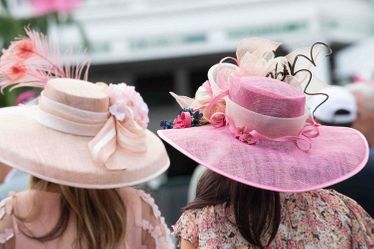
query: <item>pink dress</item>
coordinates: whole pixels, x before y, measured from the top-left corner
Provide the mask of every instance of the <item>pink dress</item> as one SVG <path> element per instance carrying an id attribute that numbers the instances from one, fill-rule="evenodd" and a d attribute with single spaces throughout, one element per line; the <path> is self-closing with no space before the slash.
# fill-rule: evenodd
<path id="1" fill-rule="evenodd" d="M 287 193 L 281 194 L 282 211 L 281 212 L 281 223 L 275 238 L 267 249 L 274 249 L 285 248 L 290 249 L 303 248 L 312 249 L 327 248 L 346 249 L 350 248 L 361 249 L 365 249 L 374 248 L 374 220 L 354 201 L 349 198 L 334 191 L 328 190 L 318 190 L 316 191 L 301 193 Z M 197 248 L 212 249 L 226 249 L 230 248 L 241 249 L 254 248 L 241 235 L 235 224 L 235 219 L 231 209 L 222 204 L 214 206 L 208 206 L 201 209 L 189 210 L 184 212 L 174 227 L 174 233 L 178 240 L 181 238 L 190 242 Z"/>
<path id="2" fill-rule="evenodd" d="M 68 249 L 73 248 L 76 232 L 74 221 L 71 215 L 66 231 L 59 238 L 46 242 L 40 242 L 29 238 L 23 234 L 20 230 L 30 232 L 35 236 L 39 236 L 44 235 L 54 227 L 59 217 L 60 207 L 60 194 L 49 192 L 45 192 L 29 190 L 24 192 L 13 194 L 8 198 L 3 200 L 0 204 L 0 249 L 6 248 L 25 249 L 38 249 L 42 248 L 49 249 Z M 118 190 L 121 196 L 127 209 L 127 233 L 122 246 L 118 249 L 137 249 L 150 248 L 165 249 L 174 248 L 173 244 L 170 238 L 170 233 L 152 197 L 142 191 L 131 188 L 125 188 Z M 35 204 L 37 205 L 40 212 L 36 213 L 31 222 L 21 220 L 16 218 L 14 214 L 18 217 L 28 217 Z M 38 200 L 43 200 L 41 203 L 34 203 L 37 196 Z M 9 247 L 11 244 L 15 245 Z"/>

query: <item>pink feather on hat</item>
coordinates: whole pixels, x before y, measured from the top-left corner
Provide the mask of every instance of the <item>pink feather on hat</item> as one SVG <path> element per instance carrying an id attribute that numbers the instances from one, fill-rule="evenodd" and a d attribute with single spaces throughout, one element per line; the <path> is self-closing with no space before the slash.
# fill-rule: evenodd
<path id="1" fill-rule="evenodd" d="M 45 35 L 36 31 L 32 31 L 29 27 L 25 27 L 26 37 L 15 39 L 8 48 L 3 50 L 3 54 L 0 60 L 0 84 L 1 90 L 7 87 L 13 87 L 10 89 L 27 86 L 32 87 L 44 87 L 50 78 L 65 78 L 82 79 L 87 80 L 88 74 L 88 70 L 90 65 L 89 60 L 85 60 L 74 67 L 67 62 L 63 62 L 59 47 L 57 43 L 50 43 Z M 70 57 L 68 53 L 66 57 Z"/>
<path id="2" fill-rule="evenodd" d="M 21 105 L 14 107 L 0 108 L 0 160 L 10 166 L 29 173 L 39 178 L 55 183 L 84 188 L 116 188 L 139 184 L 163 173 L 169 166 L 170 162 L 164 146 L 159 138 L 147 129 L 148 119 L 148 107 L 134 87 L 123 84 L 110 85 L 79 80 L 82 76 L 86 81 L 89 65 L 88 59 L 71 66 L 62 59 L 57 43 L 49 43 L 44 35 L 26 28 L 27 37 L 16 39 L 4 53 L 0 60 L 0 85 L 2 89 L 9 86 L 13 88 L 28 86 L 44 88 L 37 100 L 38 105 Z M 66 56 L 71 57 L 72 49 Z"/>

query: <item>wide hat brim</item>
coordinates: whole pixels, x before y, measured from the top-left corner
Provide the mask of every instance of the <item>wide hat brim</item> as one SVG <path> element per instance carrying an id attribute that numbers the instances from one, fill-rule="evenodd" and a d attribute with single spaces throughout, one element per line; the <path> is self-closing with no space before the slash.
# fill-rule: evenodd
<path id="1" fill-rule="evenodd" d="M 146 144 L 147 148 L 146 152 L 138 153 L 127 151 L 119 147 L 109 160 L 116 164 L 121 163 L 127 168 L 124 170 L 109 170 L 103 166 L 97 164 L 93 161 L 88 148 L 88 144 L 92 137 L 72 135 L 60 132 L 43 126 L 37 122 L 35 118 L 38 110 L 38 106 L 19 106 L 0 109 L 0 161 L 10 166 L 26 172 L 39 178 L 56 183 L 75 187 L 104 189 L 105 188 L 116 188 L 135 185 L 149 180 L 165 172 L 169 166 L 170 162 L 165 148 L 162 142 L 155 134 L 146 129 Z"/>
<path id="2" fill-rule="evenodd" d="M 365 165 L 368 159 L 369 151 L 367 142 L 363 135 L 354 129 L 342 127 L 319 126 L 320 135 L 312 140 L 312 148 L 306 152 L 299 149 L 293 142 L 261 141 L 254 145 L 244 143 L 235 138 L 228 127 L 215 128 L 209 124 L 205 126 L 181 129 L 158 130 L 158 134 L 161 138 L 178 150 L 198 163 L 219 174 L 244 184 L 263 189 L 281 192 L 303 192 L 330 186 L 346 179 L 359 172 Z"/>

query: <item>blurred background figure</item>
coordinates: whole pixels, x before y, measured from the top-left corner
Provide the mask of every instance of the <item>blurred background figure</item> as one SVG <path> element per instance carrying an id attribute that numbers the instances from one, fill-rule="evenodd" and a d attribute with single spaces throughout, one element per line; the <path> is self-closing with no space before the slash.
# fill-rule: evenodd
<path id="1" fill-rule="evenodd" d="M 308 102 L 309 108 L 312 113 L 314 110 L 314 114 L 315 120 L 324 125 L 335 126 L 342 126 L 351 127 L 357 118 L 357 105 L 353 94 L 349 90 L 342 86 L 330 86 L 327 88 L 322 90 L 321 92 L 328 95 L 327 101 L 319 107 L 317 106 L 324 100 L 325 96 L 321 95 L 313 96 Z"/>
<path id="2" fill-rule="evenodd" d="M 7 197 L 8 197 L 10 192 L 14 192 L 26 190 L 28 188 L 29 180 L 29 175 L 15 169 L 7 166 L 3 164 L 0 164 L 0 198 L 3 199 Z"/>
<path id="3" fill-rule="evenodd" d="M 370 149 L 369 160 L 365 168 L 355 176 L 344 182 L 332 187 L 338 191 L 349 196 L 359 202 L 373 218 L 374 216 L 374 186 L 373 182 L 374 176 L 374 82 L 367 82 L 365 83 L 354 83 L 347 86 L 347 89 L 354 95 L 357 106 L 357 117 L 353 123 L 352 127 L 362 132 L 368 141 Z"/>
<path id="4" fill-rule="evenodd" d="M 52 39 L 59 40 L 63 51 L 73 46 L 85 48 L 92 59 L 89 81 L 115 83 L 126 82 L 134 84 L 150 107 L 150 121 L 149 128 L 153 131 L 159 129 L 160 119 L 175 116 L 179 109 L 168 92 L 172 91 L 180 95 L 192 96 L 200 85 L 207 80 L 207 70 L 226 56 L 233 56 L 239 40 L 246 37 L 263 37 L 282 42 L 282 55 L 299 47 L 308 47 L 316 41 L 323 41 L 333 49 L 333 55 L 328 59 L 322 58 L 313 74 L 328 84 L 342 86 L 354 80 L 368 80 L 374 77 L 374 2 L 366 0 L 289 0 L 283 1 L 269 0 L 265 1 L 255 0 L 194 0 L 186 1 L 164 0 L 1 0 L 0 4 L 0 49 L 7 46 L 13 37 L 24 34 L 23 27 L 27 25 L 46 34 Z M 167 145 L 172 164 L 166 175 L 141 188 L 152 188 L 152 193 L 156 200 L 169 225 L 174 224 L 180 215 L 179 210 L 186 205 L 189 182 L 196 163 Z M 0 98 L 0 106 L 15 105 L 17 96 L 28 89 L 17 89 Z M 357 119 L 361 117 L 359 108 Z"/>
<path id="5" fill-rule="evenodd" d="M 369 161 L 364 169 L 356 175 L 346 181 L 331 187 L 350 197 L 360 203 L 371 216 L 374 216 L 374 186 L 373 182 L 374 176 L 374 85 L 371 81 L 366 83 L 354 83 L 350 84 L 345 87 L 341 86 L 330 86 L 322 91 L 330 97 L 325 104 L 316 109 L 317 105 L 323 100 L 324 96 L 314 96 L 307 102 L 311 111 L 315 110 L 315 114 L 315 119 L 323 125 L 352 127 L 362 132 L 368 141 L 370 149 Z"/>
<path id="6" fill-rule="evenodd" d="M 0 199 L 3 199 L 9 196 L 9 193 L 14 192 L 20 192 L 27 189 L 29 185 L 29 175 L 25 173 L 14 168 L 12 168 L 4 164 L 0 163 Z M 15 99 L 16 105 L 26 104 L 28 105 L 32 105 L 36 103 L 36 93 L 30 89 L 29 91 L 25 91 L 18 95 L 19 96 Z"/>
<path id="7" fill-rule="evenodd" d="M 370 81 L 368 82 L 364 82 L 351 84 L 346 87 L 355 97 L 357 105 L 358 113 L 356 121 L 353 123 L 353 127 L 363 133 L 367 139 L 372 152 L 374 148 L 374 81 Z"/>

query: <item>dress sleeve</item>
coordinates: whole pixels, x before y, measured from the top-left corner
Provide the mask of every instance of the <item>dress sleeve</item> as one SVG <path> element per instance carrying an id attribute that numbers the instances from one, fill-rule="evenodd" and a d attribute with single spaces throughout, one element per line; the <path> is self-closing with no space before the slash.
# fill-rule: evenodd
<path id="1" fill-rule="evenodd" d="M 142 201 L 142 216 L 141 227 L 143 231 L 142 238 L 142 243 L 144 248 L 155 249 L 174 249 L 174 244 L 171 239 L 171 235 L 170 231 L 166 225 L 164 217 L 162 217 L 157 205 L 155 203 L 153 198 L 148 194 L 138 189 L 138 194 Z"/>
<path id="2" fill-rule="evenodd" d="M 9 249 L 14 247 L 14 240 L 11 239 L 14 237 L 13 223 L 12 214 L 12 197 L 8 197 L 0 202 L 0 249 Z"/>
<path id="3" fill-rule="evenodd" d="M 173 227 L 173 234 L 176 238 L 178 247 L 180 246 L 180 242 L 182 239 L 188 241 L 196 248 L 198 247 L 198 232 L 197 217 L 198 215 L 197 210 L 186 210 L 181 216 L 177 222 Z"/>
<path id="4" fill-rule="evenodd" d="M 352 242 L 352 248 L 374 248 L 374 219 L 356 202 L 348 197 L 337 192 L 335 192 L 345 204 L 349 211 L 348 215 L 351 221 L 350 228 L 351 226 Z"/>

